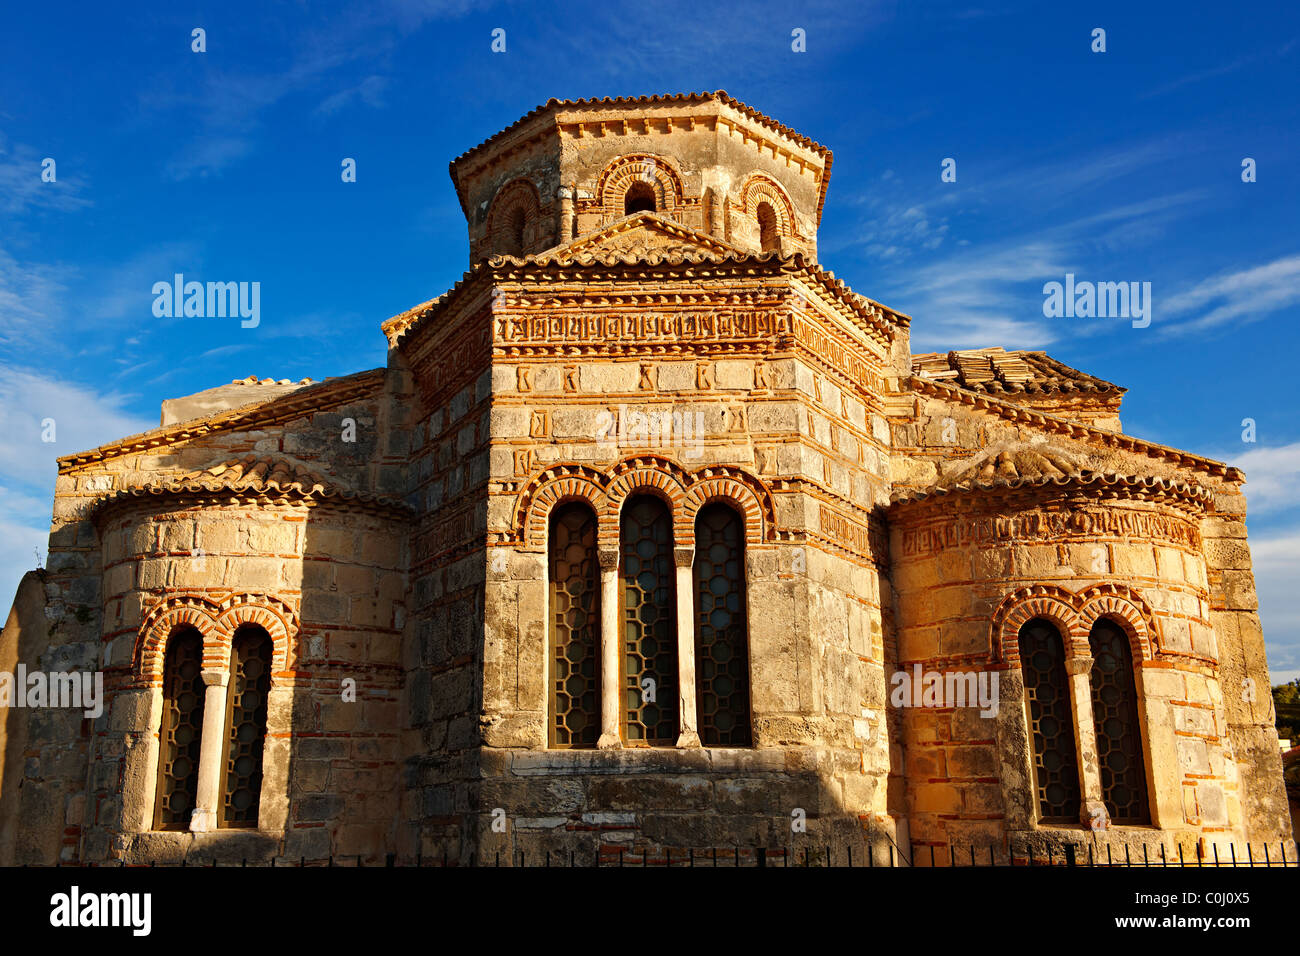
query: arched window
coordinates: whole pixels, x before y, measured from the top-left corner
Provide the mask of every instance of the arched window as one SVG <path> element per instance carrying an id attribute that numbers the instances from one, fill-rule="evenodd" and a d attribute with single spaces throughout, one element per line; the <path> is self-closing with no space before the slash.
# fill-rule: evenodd
<path id="1" fill-rule="evenodd" d="M 557 508 L 551 518 L 549 572 L 550 587 L 549 614 L 550 717 L 549 745 L 558 748 L 590 748 L 596 745 L 600 719 L 599 688 L 600 575 L 596 557 L 596 518 L 589 507 L 575 503 Z"/>
<path id="2" fill-rule="evenodd" d="M 1025 623 L 1019 634 L 1019 647 L 1033 746 L 1035 780 L 1040 822 L 1078 823 L 1081 802 L 1072 713 L 1062 638 L 1057 629 L 1045 619 L 1035 618 Z"/>
<path id="3" fill-rule="evenodd" d="M 621 520 L 620 588 L 621 592 L 620 623 L 623 639 L 624 676 L 622 733 L 626 744 L 672 746 L 679 734 L 677 676 L 675 567 L 673 562 L 671 518 L 667 506 L 655 496 L 639 496 L 625 503 Z"/>
<path id="4" fill-rule="evenodd" d="M 525 249 L 525 233 L 527 222 L 527 210 L 521 205 L 510 209 L 507 213 L 504 224 L 500 252 L 508 255 L 523 256 Z"/>
<path id="5" fill-rule="evenodd" d="M 643 181 L 636 181 L 628 189 L 624 198 L 624 215 L 629 215 L 642 211 L 657 212 L 657 202 L 655 190 L 650 183 Z"/>
<path id="6" fill-rule="evenodd" d="M 266 631 L 255 625 L 246 625 L 236 630 L 232 648 L 230 685 L 228 690 L 227 734 L 223 756 L 224 778 L 218 816 L 218 826 L 230 828 L 252 828 L 257 826 L 262 777 L 263 748 L 266 731 L 272 642 Z"/>
<path id="7" fill-rule="evenodd" d="M 1111 822 L 1122 824 L 1149 824 L 1148 800 L 1131 654 L 1127 634 L 1112 621 L 1102 618 L 1093 625 L 1089 640 L 1093 662 L 1090 674 L 1092 703 L 1103 797 Z"/>
<path id="8" fill-rule="evenodd" d="M 773 208 L 767 201 L 758 205 L 756 213 L 759 228 L 761 249 L 765 252 L 779 249 L 779 235 L 777 219 Z"/>
<path id="9" fill-rule="evenodd" d="M 739 514 L 725 504 L 711 504 L 700 510 L 696 525 L 696 547 L 694 573 L 696 630 L 695 634 L 698 728 L 703 746 L 750 747 L 751 741 L 746 607 L 745 602 L 743 523 Z"/>
<path id="10" fill-rule="evenodd" d="M 199 759 L 205 694 L 205 687 L 202 677 L 202 638 L 196 629 L 188 627 L 174 631 L 167 642 L 163 682 L 163 710 L 160 734 L 158 791 L 155 803 L 154 830 L 187 830 L 197 801 Z"/>

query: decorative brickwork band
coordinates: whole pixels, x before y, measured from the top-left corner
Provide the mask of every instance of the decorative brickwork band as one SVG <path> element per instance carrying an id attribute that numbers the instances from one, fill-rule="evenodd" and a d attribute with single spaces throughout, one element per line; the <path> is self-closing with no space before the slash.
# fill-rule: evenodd
<path id="1" fill-rule="evenodd" d="M 794 208 L 784 189 L 774 179 L 755 172 L 746 182 L 741 191 L 741 205 L 746 216 L 756 218 L 759 204 L 765 202 L 770 205 L 776 215 L 778 235 L 789 237 L 798 237 Z"/>
<path id="2" fill-rule="evenodd" d="M 133 653 L 133 676 L 138 685 L 161 685 L 167 640 L 178 627 L 193 626 L 203 638 L 203 667 L 205 671 L 224 671 L 228 666 L 233 635 L 241 625 L 254 624 L 264 628 L 273 641 L 272 669 L 277 675 L 291 672 L 296 663 L 295 641 L 298 630 L 297 612 L 291 604 L 277 597 L 261 594 L 233 594 L 220 599 L 206 593 L 174 593 L 164 597 L 146 613 Z"/>
<path id="3" fill-rule="evenodd" d="M 1155 620 L 1150 608 L 1138 591 L 1125 585 L 1113 584 L 1103 584 L 1086 588 L 1079 596 L 1081 601 L 1080 618 L 1082 624 L 1089 633 L 1098 619 L 1105 618 L 1113 621 L 1127 634 L 1134 661 L 1150 661 L 1158 647 Z"/>
<path id="4" fill-rule="evenodd" d="M 1077 606 L 1077 596 L 1062 588 L 1051 585 L 1036 585 L 1016 591 L 1004 598 L 994 614 L 991 627 L 991 660 L 1015 668 L 1020 667 L 1019 634 L 1023 625 L 1034 618 L 1042 618 L 1052 623 L 1059 631 L 1064 641 L 1066 658 L 1087 653 L 1087 630 L 1082 626 Z"/>
<path id="5" fill-rule="evenodd" d="M 707 466 L 691 472 L 664 456 L 642 455 L 622 461 L 607 473 L 578 463 L 553 465 L 530 479 L 520 491 L 516 503 L 512 535 L 503 543 L 519 543 L 536 548 L 544 543 L 549 516 L 555 507 L 569 501 L 582 501 L 590 505 L 599 518 L 599 541 L 617 540 L 618 517 L 623 503 L 633 492 L 646 491 L 660 496 L 671 509 L 675 542 L 684 548 L 693 546 L 695 520 L 701 508 L 714 501 L 725 501 L 744 515 L 747 546 L 776 540 L 775 507 L 771 491 L 763 481 L 738 468 L 727 466 Z"/>
<path id="6" fill-rule="evenodd" d="M 610 163 L 602 173 L 595 190 L 595 196 L 601 207 L 603 223 L 607 223 L 624 215 L 624 198 L 629 188 L 636 182 L 648 183 L 654 189 L 657 213 L 674 218 L 678 208 L 682 205 L 684 192 L 681 179 L 668 158 L 646 154 L 630 154 L 619 157 Z"/>
<path id="7" fill-rule="evenodd" d="M 1018 634 L 1023 624 L 1037 616 L 1051 621 L 1060 631 L 1065 641 L 1067 658 L 1088 657 L 1090 653 L 1088 641 L 1091 629 L 1099 618 L 1111 619 L 1128 635 L 1135 664 L 1152 660 L 1158 647 L 1154 617 L 1149 606 L 1136 589 L 1120 584 L 1101 584 L 1091 586 L 1078 593 L 1053 585 L 1036 585 L 1018 590 L 1003 599 L 993 616 L 990 632 L 990 660 L 1012 667 L 1019 667 Z"/>

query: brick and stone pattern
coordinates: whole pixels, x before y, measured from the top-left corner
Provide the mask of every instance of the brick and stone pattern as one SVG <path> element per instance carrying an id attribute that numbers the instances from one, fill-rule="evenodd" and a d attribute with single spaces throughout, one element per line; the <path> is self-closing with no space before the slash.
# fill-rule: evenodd
<path id="1" fill-rule="evenodd" d="M 887 859 L 896 847 L 990 851 L 1000 861 L 1063 851 L 1125 854 L 1159 844 L 1171 858 L 1279 840 L 1293 854 L 1247 538 L 1240 471 L 1121 433 L 1122 388 L 1038 354 L 994 348 L 912 355 L 909 318 L 850 290 L 815 262 L 830 151 L 722 93 L 549 103 L 453 162 L 451 175 L 467 220 L 471 269 L 449 292 L 387 321 L 388 367 L 317 383 L 249 379 L 168 402 L 161 428 L 60 460 L 47 569 L 27 576 L 0 641 L 0 667 L 102 671 L 109 700 L 97 721 L 70 710 L 6 711 L 0 730 L 0 863 L 362 860 L 368 862 L 647 861 L 762 847 Z M 220 703 L 235 631 L 255 624 L 272 639 L 272 666 L 257 829 L 154 829 L 166 640 L 182 625 L 201 631 L 204 693 Z M 679 735 L 674 746 L 634 746 L 619 730 L 619 521 L 625 502 L 646 493 L 668 507 L 677 590 Z M 695 713 L 693 576 L 696 515 L 722 501 L 743 521 L 750 747 L 702 746 Z M 553 509 L 575 500 L 592 508 L 601 592 L 600 741 L 590 750 L 549 747 L 549 522 Z M 1151 823 L 1092 830 L 1101 787 L 1089 696 L 1090 627 L 1110 619 L 1129 639 Z M 1063 635 L 1082 793 L 1078 824 L 1040 823 L 1017 633 L 1032 618 L 1048 619 Z M 912 670 L 996 677 L 1001 705 L 991 718 L 970 706 L 894 706 L 891 685 Z"/>

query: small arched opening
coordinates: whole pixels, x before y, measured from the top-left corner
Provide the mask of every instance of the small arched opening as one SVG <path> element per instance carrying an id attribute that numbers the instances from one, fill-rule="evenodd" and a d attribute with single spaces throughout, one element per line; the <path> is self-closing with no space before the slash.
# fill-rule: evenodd
<path id="1" fill-rule="evenodd" d="M 764 202 L 758 205 L 756 212 L 759 228 L 761 248 L 763 252 L 774 251 L 779 248 L 779 232 L 776 214 L 771 204 Z"/>
<path id="2" fill-rule="evenodd" d="M 624 216 L 643 211 L 657 212 L 657 200 L 654 188 L 651 184 L 643 181 L 633 182 L 626 193 L 624 199 Z"/>

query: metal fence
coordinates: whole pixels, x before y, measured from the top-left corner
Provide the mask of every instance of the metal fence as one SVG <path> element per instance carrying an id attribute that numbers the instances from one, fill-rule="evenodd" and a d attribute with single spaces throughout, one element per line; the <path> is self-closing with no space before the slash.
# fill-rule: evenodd
<path id="1" fill-rule="evenodd" d="M 600 867 L 712 867 L 989 868 L 1040 866 L 1091 867 L 1299 867 L 1295 851 L 1281 840 L 1277 844 L 1257 843 L 1204 847 L 1197 844 L 1191 853 L 1180 844 L 1174 852 L 1162 844 L 1105 845 L 1104 851 L 1091 844 L 1066 844 L 1048 848 L 1026 844 L 1016 847 L 933 845 L 911 845 L 905 850 L 894 845 L 861 846 L 805 845 L 799 847 L 643 848 L 606 844 L 584 851 L 492 851 L 472 855 L 466 862 L 449 855 L 417 855 L 416 859 L 399 861 L 394 853 L 382 857 L 342 856 L 319 859 L 206 860 L 140 864 L 113 861 L 58 865 L 102 867 L 140 866 L 185 868 L 242 867 L 300 868 L 305 867 L 467 867 L 476 868 L 529 867 L 585 868 Z"/>

